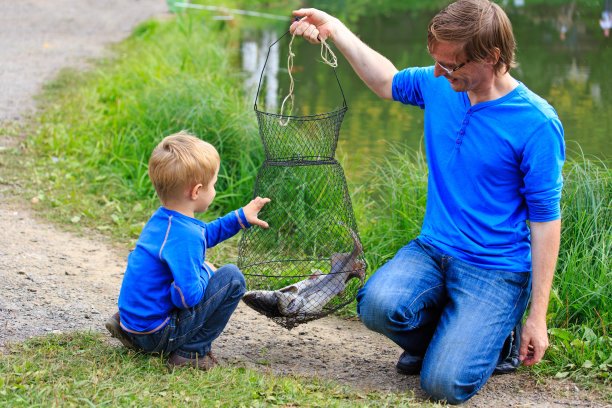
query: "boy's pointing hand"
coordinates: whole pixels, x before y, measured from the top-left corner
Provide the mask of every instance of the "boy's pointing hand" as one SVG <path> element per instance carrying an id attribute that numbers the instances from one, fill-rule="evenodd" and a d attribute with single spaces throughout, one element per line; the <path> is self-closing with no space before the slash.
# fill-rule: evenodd
<path id="1" fill-rule="evenodd" d="M 269 198 L 262 198 L 258 196 L 245 206 L 243 208 L 244 213 L 248 222 L 252 225 L 257 225 L 265 228 L 269 227 L 268 223 L 258 218 L 258 214 L 265 204 L 271 201 Z"/>

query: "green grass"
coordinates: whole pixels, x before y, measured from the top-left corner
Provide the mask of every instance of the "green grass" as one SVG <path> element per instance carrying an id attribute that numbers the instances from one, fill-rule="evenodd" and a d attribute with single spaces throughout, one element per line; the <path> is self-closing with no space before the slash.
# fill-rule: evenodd
<path id="1" fill-rule="evenodd" d="M 0 356 L 0 406 L 15 407 L 83 406 L 158 407 L 183 406 L 218 407 L 350 407 L 369 406 L 392 407 L 438 406 L 413 402 L 413 398 L 408 394 L 363 393 L 334 383 L 300 377 L 280 376 L 243 367 L 217 367 L 206 372 L 190 368 L 182 369 L 171 369 L 165 362 L 164 358 L 131 352 L 122 347 L 117 348 L 106 343 L 104 337 L 99 334 L 74 332 L 70 334 L 45 336 L 14 345 L 5 353 Z"/>
<path id="2" fill-rule="evenodd" d="M 551 311 L 557 314 L 553 322 L 558 325 L 579 324 L 591 321 L 595 322 L 603 320 L 610 323 L 612 316 L 612 169 L 608 169 L 604 164 L 583 157 L 582 159 L 569 161 L 565 167 L 565 183 L 562 202 L 563 225 L 562 236 L 562 243 L 556 277 Z M 570 305 L 569 299 L 573 300 Z"/>
<path id="3" fill-rule="evenodd" d="M 562 201 L 563 226 L 561 248 L 549 308 L 549 323 L 551 327 L 552 346 L 547 355 L 547 364 L 539 368 L 560 377 L 571 375 L 577 378 L 597 378 L 608 384 L 612 383 L 612 169 L 592 158 L 584 157 L 569 161 L 564 168 L 565 182 Z"/>
<path id="4" fill-rule="evenodd" d="M 396 252 L 410 240 L 419 235 L 422 222 L 424 218 L 427 193 L 427 166 L 424 154 L 420 152 L 402 149 L 396 146 L 391 146 L 389 152 L 384 161 L 372 164 L 368 171 L 361 178 L 368 181 L 351 187 L 355 214 L 362 238 L 365 242 L 367 254 L 369 274 L 373 272 L 394 256 Z"/>

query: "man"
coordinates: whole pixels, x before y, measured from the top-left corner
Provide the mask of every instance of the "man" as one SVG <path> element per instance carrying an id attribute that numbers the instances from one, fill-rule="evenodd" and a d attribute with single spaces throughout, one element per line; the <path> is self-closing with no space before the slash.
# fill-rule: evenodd
<path id="1" fill-rule="evenodd" d="M 553 108 L 510 75 L 509 71 L 514 65 L 515 42 L 509 19 L 499 6 L 487 0 L 459 0 L 435 15 L 428 28 L 428 50 L 434 61 L 434 66 L 398 71 L 390 61 L 364 44 L 337 19 L 319 10 L 305 8 L 293 12 L 302 19 L 291 24 L 291 32 L 314 43 L 331 38 L 366 85 L 382 98 L 418 106 L 425 110 L 425 142 L 429 173 L 427 207 L 421 234 L 398 252 L 395 257 L 373 274 L 358 294 L 358 312 L 365 326 L 387 336 L 404 349 L 397 366 L 398 372 L 421 375 L 422 388 L 434 398 L 456 404 L 466 401 L 482 387 L 494 371 L 506 339 L 522 318 L 531 294 L 530 312 L 522 328 L 519 358 L 525 366 L 540 362 L 548 344 L 546 314 L 560 240 L 560 200 L 562 184 L 561 169 L 565 158 L 562 126 Z"/>

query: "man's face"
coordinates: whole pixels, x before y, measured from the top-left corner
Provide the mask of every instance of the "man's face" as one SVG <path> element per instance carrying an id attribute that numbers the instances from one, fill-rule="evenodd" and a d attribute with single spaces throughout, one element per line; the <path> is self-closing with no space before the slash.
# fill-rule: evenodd
<path id="1" fill-rule="evenodd" d="M 461 92 L 473 91 L 478 87 L 485 78 L 483 77 L 478 63 L 468 59 L 460 44 L 449 42 L 437 42 L 428 49 L 435 62 L 434 71 L 434 77 L 444 76 L 449 82 L 454 91 Z"/>

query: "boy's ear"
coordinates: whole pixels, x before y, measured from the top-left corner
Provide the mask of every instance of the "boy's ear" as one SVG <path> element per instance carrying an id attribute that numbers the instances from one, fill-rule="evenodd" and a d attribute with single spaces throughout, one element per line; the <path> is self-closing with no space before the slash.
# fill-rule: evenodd
<path id="1" fill-rule="evenodd" d="M 189 194 L 190 199 L 195 200 L 198 198 L 199 193 L 200 189 L 204 186 L 200 183 L 199 183 L 195 185 L 190 189 Z"/>

